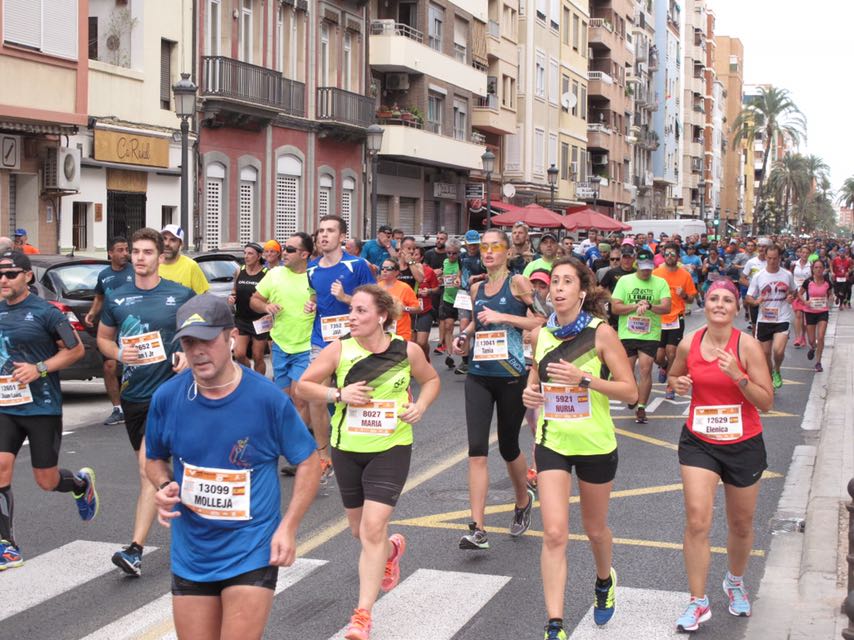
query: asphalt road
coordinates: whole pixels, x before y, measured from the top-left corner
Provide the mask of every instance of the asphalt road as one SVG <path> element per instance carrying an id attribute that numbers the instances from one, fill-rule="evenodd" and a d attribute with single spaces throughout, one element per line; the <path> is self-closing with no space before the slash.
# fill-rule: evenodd
<path id="1" fill-rule="evenodd" d="M 60 463 L 67 467 L 95 466 L 98 476 L 102 512 L 92 524 L 81 523 L 69 495 L 43 493 L 34 486 L 26 447 L 15 468 L 16 533 L 28 564 L 0 575 L 0 639 L 140 638 L 170 637 L 168 532 L 155 523 L 144 558 L 142 579 L 125 578 L 109 563 L 112 551 L 129 542 L 138 483 L 135 463 L 123 427 L 105 427 L 99 423 L 110 409 L 97 384 L 66 385 L 67 422 Z M 457 544 L 469 521 L 466 482 L 463 376 L 455 376 L 435 357 L 443 385 L 442 396 L 417 427 L 410 480 L 396 510 L 391 529 L 406 534 L 408 544 L 399 589 L 380 599 L 375 612 L 373 640 L 455 639 L 462 640 L 541 638 L 545 616 L 539 571 L 542 524 L 536 509 L 531 530 L 518 540 L 506 534 L 512 512 L 512 491 L 496 448 L 490 452 L 491 480 L 487 524 L 492 548 L 485 552 L 460 551 Z M 620 464 L 610 508 L 610 522 L 615 537 L 614 564 L 620 578 L 616 614 L 608 626 L 609 638 L 668 638 L 687 599 L 681 551 L 683 508 L 675 445 L 687 405 L 663 401 L 663 386 L 655 384 L 648 425 L 637 425 L 625 407 L 612 406 L 618 431 Z M 276 597 L 266 638 L 333 638 L 346 623 L 357 599 L 357 544 L 345 529 L 339 497 L 334 487 L 317 499 L 301 528 L 300 563 L 289 575 L 293 584 Z M 773 413 L 764 416 L 769 463 L 757 511 L 755 549 L 747 579 L 748 588 L 758 586 L 770 537 L 769 523 L 774 513 L 794 446 L 803 442 L 800 418 L 814 374 L 803 352 L 790 348 L 784 370 L 785 387 L 777 395 Z M 597 632 L 590 618 L 594 572 L 591 555 L 581 532 L 578 504 L 570 509 L 569 571 L 565 618 L 574 639 L 588 638 Z M 725 570 L 725 521 L 720 490 L 711 539 L 713 548 L 709 588 L 714 617 L 706 626 L 706 637 L 740 638 L 744 622 L 727 614 L 720 582 Z M 523 426 L 523 451 L 530 452 L 532 434 Z M 688 319 L 689 330 L 699 325 L 702 315 L 696 311 Z M 286 500 L 292 479 L 282 477 Z"/>

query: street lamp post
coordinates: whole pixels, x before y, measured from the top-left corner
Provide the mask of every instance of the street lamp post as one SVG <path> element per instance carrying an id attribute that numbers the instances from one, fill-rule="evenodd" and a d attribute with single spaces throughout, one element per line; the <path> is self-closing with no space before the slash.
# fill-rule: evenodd
<path id="1" fill-rule="evenodd" d="M 699 192 L 700 200 L 700 216 L 705 225 L 707 223 L 707 218 L 705 208 L 705 191 L 706 183 L 704 179 L 701 179 L 698 185 L 700 193 Z"/>
<path id="2" fill-rule="evenodd" d="M 555 164 L 551 164 L 547 171 L 548 182 L 550 189 L 550 208 L 554 211 L 554 206 L 555 192 L 558 175 L 559 171 Z"/>
<path id="3" fill-rule="evenodd" d="M 590 182 L 592 182 L 594 186 L 594 200 L 593 209 L 596 210 L 597 208 L 599 194 L 599 190 L 601 181 L 601 177 L 597 175 L 593 175 L 595 176 L 590 177 Z"/>
<path id="4" fill-rule="evenodd" d="M 376 124 L 371 124 L 367 129 L 366 142 L 367 152 L 371 159 L 371 238 L 376 238 L 377 230 L 378 186 L 377 183 L 378 159 L 378 155 L 381 148 L 384 129 Z"/>
<path id="5" fill-rule="evenodd" d="M 491 229 L 492 225 L 491 218 L 491 205 L 490 188 L 491 176 L 494 170 L 496 156 L 487 148 L 485 152 L 481 156 L 483 172 L 485 173 L 486 183 L 487 222 L 487 229 Z"/>
<path id="6" fill-rule="evenodd" d="M 193 116 L 195 111 L 195 102 L 197 87 L 190 79 L 190 73 L 181 73 L 181 78 L 172 88 L 174 94 L 176 115 L 181 118 L 180 130 L 181 134 L 181 197 L 180 224 L 186 238 L 188 239 L 189 219 L 188 148 L 189 118 Z"/>

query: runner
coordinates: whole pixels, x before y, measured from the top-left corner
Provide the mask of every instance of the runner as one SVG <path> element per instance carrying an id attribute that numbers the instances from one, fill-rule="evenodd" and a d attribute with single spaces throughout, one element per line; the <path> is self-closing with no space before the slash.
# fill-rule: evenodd
<path id="1" fill-rule="evenodd" d="M 613 294 L 617 283 L 621 277 L 635 273 L 635 250 L 634 241 L 630 239 L 622 244 L 620 250 L 620 259 L 619 263 L 604 274 L 600 281 L 601 286 Z M 608 322 L 616 331 L 618 328 L 618 317 L 613 311 L 609 302 L 608 307 Z"/>
<path id="2" fill-rule="evenodd" d="M 160 385 L 186 366 L 186 361 L 182 353 L 178 353 L 171 341 L 174 332 L 177 309 L 194 295 L 193 291 L 158 274 L 158 268 L 164 249 L 164 238 L 154 229 L 144 228 L 135 232 L 131 240 L 131 257 L 135 274 L 134 281 L 107 293 L 97 336 L 98 347 L 103 356 L 122 362 L 121 400 L 127 434 L 138 461 L 140 480 L 140 491 L 137 499 L 131 544 L 112 555 L 112 562 L 128 575 L 139 576 L 144 545 L 156 512 L 154 500 L 155 490 L 146 479 L 144 441 L 147 415 L 152 395 Z"/>
<path id="3" fill-rule="evenodd" d="M 743 288 L 741 294 L 746 298 L 748 290 L 753 279 L 760 271 L 766 267 L 767 244 L 764 239 L 761 239 L 758 246 L 758 250 L 757 254 L 751 257 L 746 261 L 742 270 L 740 282 Z M 757 329 L 758 313 L 757 307 L 746 302 L 745 307 L 745 311 L 749 313 L 748 320 L 748 331 L 755 335 Z M 748 253 L 751 248 L 751 243 L 747 244 Z"/>
<path id="4" fill-rule="evenodd" d="M 854 268 L 854 263 L 848 254 L 848 250 L 844 247 L 840 247 L 838 255 L 831 261 L 831 269 L 833 276 L 836 304 L 841 310 L 847 306 L 850 310 L 851 286 L 849 279 Z"/>
<path id="5" fill-rule="evenodd" d="M 208 281 L 198 264 L 194 260 L 181 253 L 184 240 L 184 230 L 177 225 L 171 224 L 163 227 L 161 231 L 164 245 L 163 256 L 159 269 L 160 276 L 191 289 L 197 294 L 205 293 L 209 288 Z"/>
<path id="6" fill-rule="evenodd" d="M 133 267 L 130 263 L 128 242 L 126 238 L 118 236 L 108 241 L 108 257 L 110 261 L 110 266 L 102 270 L 98 275 L 95 290 L 95 297 L 91 308 L 84 318 L 85 324 L 90 327 L 94 327 L 101 311 L 106 293 L 132 281 L 134 277 Z M 112 414 L 105 420 L 104 425 L 115 425 L 124 423 L 124 415 L 120 406 L 119 375 L 117 364 L 115 360 L 103 358 L 103 367 L 104 385 L 109 399 L 113 405 Z"/>
<path id="7" fill-rule="evenodd" d="M 368 240 L 364 243 L 362 248 L 361 257 L 378 269 L 384 260 L 389 258 L 396 259 L 398 254 L 397 245 L 392 240 L 392 228 L 388 225 L 380 225 L 377 231 L 377 238 Z"/>
<path id="8" fill-rule="evenodd" d="M 418 422 L 441 391 L 439 379 L 418 345 L 408 342 L 389 332 L 399 312 L 394 299 L 378 285 L 364 285 L 353 293 L 348 321 L 349 336 L 333 342 L 320 353 L 298 384 L 299 393 L 314 403 L 335 403 L 332 455 L 342 499 L 352 535 L 362 543 L 359 561 L 359 600 L 344 637 L 349 640 L 368 640 L 372 625 L 371 612 L 380 589 L 387 592 L 396 587 L 400 578 L 400 561 L 406 549 L 406 540 L 400 533 L 388 537 L 388 524 L 408 476 L 413 438 L 412 425 Z M 410 387 L 411 376 L 420 386 L 419 398 L 414 400 Z M 338 388 L 327 386 L 326 381 L 334 375 Z"/>
<path id="9" fill-rule="evenodd" d="M 450 369 L 454 369 L 456 364 L 452 356 L 453 348 L 453 334 L 455 322 L 458 318 L 458 310 L 454 305 L 460 283 L 460 264 L 459 260 L 461 245 L 456 239 L 450 239 L 446 244 L 446 257 L 441 268 L 441 276 L 443 285 L 442 298 L 438 314 L 440 344 L 443 348 L 441 352 L 445 354 L 445 365 Z"/>
<path id="10" fill-rule="evenodd" d="M 816 359 L 815 372 L 824 372 L 821 361 L 824 349 L 825 336 L 830 310 L 829 299 L 833 289 L 830 282 L 825 277 L 825 265 L 820 259 L 812 263 L 812 277 L 804 281 L 797 291 L 798 299 L 803 306 L 805 315 L 806 330 L 809 342 L 809 349 L 807 353 L 808 360 Z"/>
<path id="11" fill-rule="evenodd" d="M 543 318 L 527 314 L 534 301 L 531 283 L 523 276 L 509 274 L 507 256 L 510 241 L 505 232 L 495 229 L 485 231 L 481 240 L 480 253 L 488 275 L 487 281 L 472 286 L 473 311 L 475 320 L 473 329 L 462 330 L 454 343 L 455 353 L 472 352 L 471 366 L 465 384 L 466 417 L 468 436 L 468 479 L 472 521 L 469 525 L 470 532 L 460 538 L 460 549 L 484 550 L 489 548 L 484 519 L 489 477 L 487 462 L 490 429 L 493 413 L 497 408 L 497 429 L 500 454 L 506 464 L 515 495 L 515 511 L 510 527 L 510 536 L 519 537 L 529 528 L 534 495 L 526 483 L 527 463 L 519 447 L 519 434 L 525 410 L 521 400 L 526 369 L 521 332 L 541 326 Z"/>
<path id="12" fill-rule="evenodd" d="M 435 272 L 430 266 L 424 263 L 423 248 L 416 246 L 413 251 L 413 256 L 416 263 L 420 265 L 424 276 L 417 287 L 416 294 L 418 301 L 418 310 L 413 316 L 413 329 L 414 341 L 421 346 L 429 363 L 430 359 L 430 351 L 429 338 L 437 312 L 433 305 L 434 295 L 438 294 L 440 290 L 439 282 Z"/>
<path id="13" fill-rule="evenodd" d="M 583 526 L 593 552 L 597 576 L 594 589 L 594 620 L 597 625 L 605 625 L 614 613 L 617 577 L 612 565 L 612 535 L 607 523 L 608 505 L 618 460 L 614 425 L 610 415 L 609 398 L 633 404 L 638 401 L 638 390 L 626 354 L 615 331 L 603 320 L 608 294 L 597 287 L 590 271 L 578 259 L 570 257 L 557 260 L 552 268 L 550 291 L 555 310 L 550 316 L 546 328 L 537 328 L 532 333 L 535 355 L 523 396 L 524 404 L 539 413 L 535 453 L 538 472 L 537 483 L 544 533 L 541 557 L 541 568 L 548 621 L 544 640 L 564 640 L 568 637 L 563 629 L 564 600 L 567 578 L 566 548 L 569 535 L 569 508 L 573 466 L 578 477 Z M 601 377 L 605 367 L 611 372 L 610 379 Z"/>
<path id="14" fill-rule="evenodd" d="M 529 237 L 529 228 L 524 222 L 518 221 L 513 225 L 511 233 L 512 245 L 509 252 L 508 266 L 512 274 L 522 274 L 529 263 L 530 263 L 536 258 Z"/>
<path id="15" fill-rule="evenodd" d="M 669 384 L 681 395 L 691 395 L 688 421 L 682 428 L 678 453 L 683 486 L 686 516 L 683 551 L 691 598 L 690 603 L 676 624 L 679 631 L 694 631 L 712 616 L 706 588 L 710 558 L 709 536 L 714 516 L 714 503 L 718 483 L 723 481 L 728 525 L 728 570 L 722 584 L 729 601 L 728 611 L 734 616 L 750 616 L 751 609 L 744 577 L 754 537 L 753 519 L 760 485 L 759 480 L 767 465 L 759 411 L 769 411 L 774 403 L 771 382 L 761 346 L 754 338 L 734 328 L 733 323 L 738 313 L 738 295 L 736 287 L 729 280 L 718 280 L 707 291 L 705 310 L 707 325 L 685 337 L 679 345 L 676 360 L 669 370 Z"/>
<path id="16" fill-rule="evenodd" d="M 412 340 L 412 322 L 411 315 L 418 310 L 418 299 L 412 289 L 406 284 L 398 279 L 400 271 L 398 263 L 390 259 L 386 259 L 381 265 L 380 272 L 379 286 L 395 299 L 401 307 L 401 312 L 398 317 L 394 332 L 408 342 Z"/>
<path id="17" fill-rule="evenodd" d="M 210 294 L 198 296 L 179 307 L 174 341 L 180 339 L 192 369 L 163 384 L 152 397 L 146 442 L 146 474 L 155 494 L 159 522 L 171 530 L 172 603 L 176 633 L 179 638 L 222 638 L 261 639 L 270 613 L 279 566 L 290 566 L 295 561 L 297 528 L 317 492 L 320 470 L 314 442 L 290 401 L 260 374 L 232 362 L 231 353 L 237 335 L 229 308 L 224 300 Z M 277 466 L 280 454 L 298 468 L 287 511 L 282 519 Z"/>
<path id="18" fill-rule="evenodd" d="M 557 256 L 557 238 L 553 232 L 546 232 L 542 234 L 538 247 L 540 257 L 529 262 L 522 272 L 527 279 L 534 270 L 543 270 L 550 271 L 551 267 Z"/>
<path id="19" fill-rule="evenodd" d="M 468 309 L 463 301 L 455 302 L 455 306 L 458 310 L 460 332 L 464 331 L 472 321 L 471 298 L 471 288 L 474 283 L 483 281 L 486 277 L 486 271 L 481 260 L 480 250 L 481 236 L 476 230 L 468 230 L 465 235 L 465 250 L 460 257 L 460 267 L 462 271 L 460 278 L 460 287 L 468 298 Z M 468 372 L 469 364 L 469 357 L 467 353 L 462 356 L 462 361 L 453 372 L 458 375 L 464 375 Z"/>
<path id="20" fill-rule="evenodd" d="M 794 261 L 791 266 L 795 288 L 798 291 L 805 281 L 811 277 L 812 273 L 811 264 L 808 259 L 809 255 L 809 250 L 804 244 L 797 249 L 798 260 Z M 806 345 L 806 327 L 804 314 L 807 309 L 799 297 L 792 302 L 795 325 L 795 339 L 792 343 L 797 350 Z"/>
<path id="21" fill-rule="evenodd" d="M 232 292 L 228 299 L 228 303 L 235 306 L 235 323 L 238 333 L 235 342 L 235 357 L 240 364 L 249 367 L 250 363 L 247 353 L 251 347 L 253 369 L 264 377 L 266 373 L 265 353 L 270 334 L 261 324 L 254 325 L 265 315 L 251 308 L 250 301 L 259 283 L 269 271 L 261 264 L 263 249 L 258 243 L 250 242 L 244 247 L 244 263 L 235 274 Z"/>
<path id="22" fill-rule="evenodd" d="M 265 265 L 269 271 L 283 264 L 282 259 L 282 248 L 279 242 L 273 239 L 272 239 L 263 244 L 263 256 Z"/>
<path id="23" fill-rule="evenodd" d="M 766 267 L 758 272 L 751 281 L 745 303 L 757 308 L 756 336 L 766 354 L 769 368 L 771 372 L 774 389 L 779 389 L 783 383 L 781 368 L 785 355 L 785 351 L 788 340 L 789 323 L 793 320 L 791 302 L 795 296 L 794 280 L 791 272 L 781 269 L 780 264 L 781 251 L 778 245 L 772 245 L 765 250 Z"/>
<path id="24" fill-rule="evenodd" d="M 0 406 L 0 571 L 21 566 L 24 562 L 13 528 L 14 500 L 11 486 L 16 458 L 25 440 L 29 440 L 29 454 L 36 484 L 45 491 L 72 493 L 81 518 L 86 522 L 94 519 L 99 509 L 95 472 L 91 467 L 84 467 L 76 473 L 57 466 L 62 435 L 62 397 L 59 372 L 85 356 L 83 343 L 62 312 L 46 301 L 30 293 L 27 282 L 32 275 L 32 267 L 28 256 L 18 251 L 8 251 L 0 255 L 0 340 L 3 346 L 0 368 L 0 385 L 3 391 L 3 402 Z M 41 509 L 51 508 L 46 502 Z"/>
<path id="25" fill-rule="evenodd" d="M 636 415 L 635 421 L 639 424 L 647 424 L 647 418 L 645 409 L 652 389 L 652 369 L 661 338 L 661 316 L 671 312 L 671 294 L 667 281 L 652 274 L 654 265 L 652 253 L 645 249 L 637 251 L 637 273 L 622 276 L 617 283 L 611 297 L 611 313 L 618 316 L 618 334 L 627 353 L 633 371 L 637 362 L 639 370 L 639 400 L 637 406 L 630 404 L 629 409 L 635 409 Z"/>

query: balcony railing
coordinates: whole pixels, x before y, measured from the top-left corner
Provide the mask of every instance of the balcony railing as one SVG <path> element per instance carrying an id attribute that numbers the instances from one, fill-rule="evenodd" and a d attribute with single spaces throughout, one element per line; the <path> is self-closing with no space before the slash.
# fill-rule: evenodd
<path id="1" fill-rule="evenodd" d="M 317 87 L 317 119 L 344 123 L 366 128 L 374 121 L 374 104 L 371 98 L 341 89 L 333 87 Z"/>
<path id="2" fill-rule="evenodd" d="M 403 23 L 397 23 L 393 20 L 374 20 L 371 24 L 371 35 L 394 35 L 406 37 L 419 43 L 423 43 L 423 33 Z"/>
<path id="3" fill-rule="evenodd" d="M 601 18 L 592 18 L 589 22 L 589 28 L 601 28 L 605 29 L 610 32 L 614 32 L 611 23 Z"/>
<path id="4" fill-rule="evenodd" d="M 476 108 L 491 109 L 489 110 L 499 111 L 499 105 L 498 96 L 495 94 L 489 94 L 486 96 L 477 98 Z"/>
<path id="5" fill-rule="evenodd" d="M 204 57 L 201 96 L 230 98 L 268 107 L 292 115 L 305 117 L 305 84 L 285 78 L 280 72 L 222 56 Z"/>
<path id="6" fill-rule="evenodd" d="M 603 124 L 597 123 L 588 123 L 587 128 L 588 132 L 599 133 L 610 135 L 612 130 L 607 126 Z"/>
<path id="7" fill-rule="evenodd" d="M 613 80 L 610 75 L 602 71 L 588 71 L 588 77 L 589 81 L 602 81 L 608 84 L 613 84 Z"/>
<path id="8" fill-rule="evenodd" d="M 482 145 L 486 145 L 486 135 L 478 131 L 473 130 L 471 134 L 471 142 L 475 144 Z"/>

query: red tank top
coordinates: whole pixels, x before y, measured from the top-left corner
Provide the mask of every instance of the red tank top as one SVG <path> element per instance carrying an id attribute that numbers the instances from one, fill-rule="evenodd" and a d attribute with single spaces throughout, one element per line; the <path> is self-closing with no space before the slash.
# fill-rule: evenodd
<path id="1" fill-rule="evenodd" d="M 762 432 L 762 424 L 756 407 L 746 399 L 735 382 L 719 369 L 717 358 L 709 362 L 702 357 L 700 345 L 707 330 L 703 329 L 694 335 L 687 360 L 688 373 L 693 380 L 692 395 L 687 426 L 692 433 L 702 440 L 714 445 L 734 444 L 756 436 Z M 744 371 L 739 355 L 738 349 L 741 332 L 733 328 L 725 350 L 734 354 L 739 368 Z"/>

